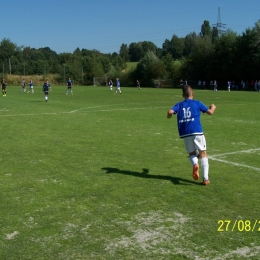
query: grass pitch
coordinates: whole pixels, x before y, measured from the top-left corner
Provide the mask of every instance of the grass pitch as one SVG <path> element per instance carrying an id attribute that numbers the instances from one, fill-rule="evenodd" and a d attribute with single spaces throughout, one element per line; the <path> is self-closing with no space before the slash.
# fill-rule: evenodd
<path id="1" fill-rule="evenodd" d="M 182 100 L 181 90 L 165 89 L 150 89 L 122 88 L 122 95 L 111 92 L 108 87 L 73 87 L 74 95 L 65 95 L 67 87 L 54 87 L 46 103 L 40 87 L 35 87 L 35 93 L 19 93 L 20 87 L 7 86 L 7 97 L 1 97 L 0 107 L 1 129 L 1 167 L 0 192 L 1 218 L 0 259 L 192 259 L 259 259 L 260 251 L 259 237 L 260 233 L 259 181 L 260 169 L 260 140 L 259 136 L 260 122 L 259 104 L 260 94 L 255 92 L 195 91 L 195 97 L 207 105 L 214 102 L 217 107 L 214 116 L 202 115 L 202 123 L 207 141 L 210 169 L 210 186 L 204 186 L 192 179 L 190 162 L 184 148 L 183 140 L 179 139 L 177 129 L 175 116 L 170 120 L 166 118 L 166 111 L 177 102 Z"/>

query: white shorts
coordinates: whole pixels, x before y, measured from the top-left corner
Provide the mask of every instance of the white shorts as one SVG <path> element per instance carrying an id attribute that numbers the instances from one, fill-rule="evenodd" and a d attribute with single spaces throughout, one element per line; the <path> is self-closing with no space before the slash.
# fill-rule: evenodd
<path id="1" fill-rule="evenodd" d="M 206 140 L 204 135 L 196 135 L 192 136 L 189 136 L 184 138 L 184 142 L 187 153 L 190 153 L 195 151 L 196 150 L 205 151 L 206 149 Z"/>

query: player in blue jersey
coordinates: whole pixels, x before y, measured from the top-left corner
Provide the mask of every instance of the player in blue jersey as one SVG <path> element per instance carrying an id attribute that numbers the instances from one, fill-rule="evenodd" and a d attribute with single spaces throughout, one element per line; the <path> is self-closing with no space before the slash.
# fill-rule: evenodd
<path id="1" fill-rule="evenodd" d="M 230 92 L 231 86 L 231 81 L 227 81 L 227 84 L 228 92 Z"/>
<path id="2" fill-rule="evenodd" d="M 203 180 L 202 184 L 206 185 L 210 183 L 208 175 L 209 171 L 208 157 L 206 151 L 206 141 L 200 120 L 200 113 L 202 112 L 212 115 L 217 107 L 212 103 L 209 108 L 199 101 L 193 99 L 194 93 L 189 85 L 184 85 L 182 89 L 184 101 L 178 103 L 173 106 L 167 113 L 167 118 L 171 118 L 173 114 L 177 114 L 177 122 L 180 138 L 183 138 L 186 150 L 189 154 L 190 158 L 193 168 L 193 176 L 194 180 L 199 180 L 199 169 L 198 158 L 195 151 L 198 151 L 201 159 L 201 164 L 203 176 Z"/>
<path id="3" fill-rule="evenodd" d="M 67 83 L 67 88 L 66 95 L 68 95 L 68 91 L 70 90 L 71 95 L 73 95 L 72 86 L 72 81 L 69 77 Z"/>
<path id="4" fill-rule="evenodd" d="M 48 94 L 50 89 L 51 92 L 51 87 L 49 81 L 48 83 L 48 79 L 46 79 L 44 84 L 43 85 L 43 89 L 42 89 L 45 95 L 45 100 L 47 103 L 48 99 Z"/>
<path id="5" fill-rule="evenodd" d="M 113 94 L 117 94 L 117 92 L 118 90 L 120 94 L 122 94 L 121 89 L 119 78 L 116 78 L 116 92 Z"/>
<path id="6" fill-rule="evenodd" d="M 29 91 L 26 93 L 30 93 L 32 90 L 32 93 L 34 93 L 33 84 L 33 82 L 31 78 L 29 85 Z"/>

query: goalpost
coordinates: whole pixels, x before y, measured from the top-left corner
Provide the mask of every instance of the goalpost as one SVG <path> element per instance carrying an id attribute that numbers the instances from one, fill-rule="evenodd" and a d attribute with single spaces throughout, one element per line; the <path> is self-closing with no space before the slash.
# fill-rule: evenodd
<path id="1" fill-rule="evenodd" d="M 99 86 L 108 86 L 107 78 L 105 77 L 94 77 L 93 80 L 93 85 L 94 87 Z"/>

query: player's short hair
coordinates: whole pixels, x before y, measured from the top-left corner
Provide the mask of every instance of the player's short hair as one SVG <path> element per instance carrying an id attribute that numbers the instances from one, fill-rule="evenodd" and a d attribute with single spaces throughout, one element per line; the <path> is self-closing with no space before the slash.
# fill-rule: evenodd
<path id="1" fill-rule="evenodd" d="M 192 90 L 191 86 L 187 85 L 184 85 L 182 88 L 183 97 L 186 98 L 187 98 L 192 94 Z"/>

